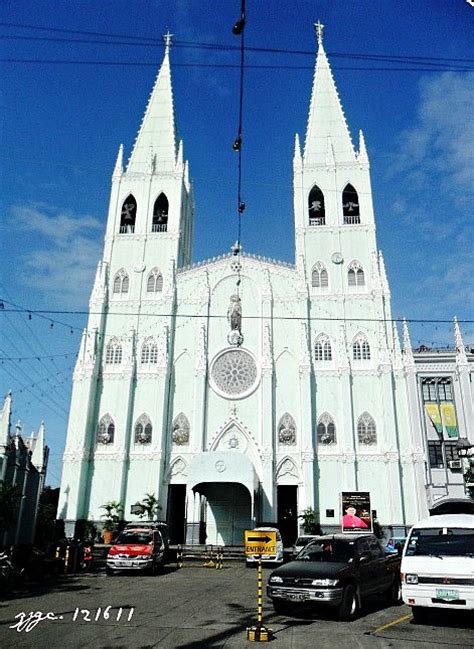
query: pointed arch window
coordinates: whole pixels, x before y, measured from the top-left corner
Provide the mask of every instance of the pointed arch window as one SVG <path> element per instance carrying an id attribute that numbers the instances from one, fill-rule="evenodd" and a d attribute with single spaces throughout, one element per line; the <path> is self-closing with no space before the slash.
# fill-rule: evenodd
<path id="1" fill-rule="evenodd" d="M 316 340 L 315 345 L 315 361 L 317 362 L 332 361 L 332 348 L 331 343 L 329 337 L 325 334 L 320 334 Z"/>
<path id="2" fill-rule="evenodd" d="M 122 360 L 122 345 L 118 339 L 114 338 L 108 343 L 106 347 L 105 362 L 108 365 L 117 364 L 121 364 Z"/>
<path id="3" fill-rule="evenodd" d="M 180 445 L 189 445 L 190 429 L 189 421 L 186 416 L 181 411 L 175 418 L 172 424 L 172 429 L 171 433 L 172 439 L 173 444 Z"/>
<path id="4" fill-rule="evenodd" d="M 142 346 L 141 355 L 141 364 L 146 365 L 157 364 L 158 360 L 158 348 L 153 338 L 147 338 L 144 342 Z"/>
<path id="5" fill-rule="evenodd" d="M 152 440 L 152 425 L 148 415 L 142 414 L 137 421 L 135 425 L 134 434 L 134 438 L 135 444 L 150 444 Z"/>
<path id="6" fill-rule="evenodd" d="M 312 270 L 312 287 L 315 288 L 323 289 L 323 290 L 328 288 L 328 273 L 323 263 L 319 261 L 315 265 Z"/>
<path id="7" fill-rule="evenodd" d="M 155 293 L 162 292 L 163 286 L 163 277 L 161 273 L 158 268 L 153 268 L 150 273 L 147 280 L 147 293 Z"/>
<path id="8" fill-rule="evenodd" d="M 319 418 L 317 426 L 317 440 L 318 444 L 326 446 L 333 445 L 337 443 L 336 432 L 336 427 L 334 421 L 331 416 L 327 413 L 323 413 Z"/>
<path id="9" fill-rule="evenodd" d="M 348 287 L 360 287 L 365 286 L 365 276 L 363 268 L 359 261 L 352 261 L 348 268 Z"/>
<path id="10" fill-rule="evenodd" d="M 358 194 L 355 188 L 349 183 L 344 188 L 342 196 L 343 216 L 344 224 L 360 224 L 360 212 Z"/>
<path id="11" fill-rule="evenodd" d="M 277 427 L 278 435 L 278 440 L 280 444 L 288 445 L 292 445 L 296 444 L 296 423 L 292 416 L 289 413 L 285 413 L 281 418 L 279 422 Z"/>
<path id="12" fill-rule="evenodd" d="M 114 278 L 113 287 L 113 294 L 118 295 L 123 294 L 127 294 L 129 290 L 129 277 L 125 269 L 120 269 L 116 274 Z"/>
<path id="13" fill-rule="evenodd" d="M 365 412 L 359 417 L 357 424 L 357 429 L 358 441 L 360 445 L 372 446 L 377 443 L 377 435 L 375 421 L 369 413 Z"/>
<path id="14" fill-rule="evenodd" d="M 363 334 L 359 334 L 354 340 L 352 346 L 353 354 L 353 361 L 365 361 L 371 359 L 371 353 L 370 346 L 366 338 Z"/>
<path id="15" fill-rule="evenodd" d="M 97 430 L 96 440 L 98 444 L 108 445 L 109 444 L 113 444 L 114 440 L 115 429 L 115 425 L 112 418 L 109 414 L 105 414 L 100 420 L 98 425 Z"/>
<path id="16" fill-rule="evenodd" d="M 120 226 L 120 233 L 133 233 L 135 230 L 135 226 L 137 210 L 137 204 L 136 200 L 131 193 L 125 200 L 122 205 L 121 213 Z"/>
<path id="17" fill-rule="evenodd" d="M 318 186 L 314 185 L 309 193 L 308 202 L 309 226 L 325 225 L 325 208 L 324 195 Z"/>
<path id="18" fill-rule="evenodd" d="M 169 204 L 168 199 L 164 193 L 160 193 L 154 204 L 153 212 L 152 227 L 152 232 L 167 232 L 167 227 L 168 220 Z"/>

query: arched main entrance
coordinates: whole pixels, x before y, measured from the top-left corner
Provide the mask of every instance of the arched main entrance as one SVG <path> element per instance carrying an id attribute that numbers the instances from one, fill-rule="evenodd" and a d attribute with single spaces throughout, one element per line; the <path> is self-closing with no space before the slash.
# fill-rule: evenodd
<path id="1" fill-rule="evenodd" d="M 210 451 L 196 456 L 190 464 L 187 483 L 187 499 L 186 542 L 225 545 L 243 545 L 243 530 L 253 528 L 255 521 L 254 503 L 258 488 L 258 479 L 252 463 L 247 456 L 241 453 L 231 452 Z"/>
<path id="2" fill-rule="evenodd" d="M 201 497 L 201 534 L 206 544 L 221 545 L 243 545 L 244 530 L 252 528 L 251 507 L 251 498 L 248 489 L 239 483 L 202 483 L 193 488 Z"/>

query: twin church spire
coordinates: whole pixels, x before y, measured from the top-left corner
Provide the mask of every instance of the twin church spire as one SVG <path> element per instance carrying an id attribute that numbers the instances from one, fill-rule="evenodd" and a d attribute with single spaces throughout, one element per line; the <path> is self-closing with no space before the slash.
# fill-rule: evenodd
<path id="1" fill-rule="evenodd" d="M 145 112 L 127 167 L 127 173 L 150 173 L 152 167 L 159 171 L 167 172 L 175 170 L 176 160 L 178 151 L 169 57 L 171 42 L 171 34 L 164 35 L 165 47 L 165 54 L 146 108 Z"/>
<path id="2" fill-rule="evenodd" d="M 323 45 L 323 26 L 319 21 L 315 25 L 318 44 L 318 51 L 316 59 L 304 149 L 302 160 L 304 166 L 309 167 L 315 165 L 328 165 L 367 162 L 367 155 L 363 136 L 360 132 L 360 151 L 358 156 L 355 151 L 328 60 Z"/>

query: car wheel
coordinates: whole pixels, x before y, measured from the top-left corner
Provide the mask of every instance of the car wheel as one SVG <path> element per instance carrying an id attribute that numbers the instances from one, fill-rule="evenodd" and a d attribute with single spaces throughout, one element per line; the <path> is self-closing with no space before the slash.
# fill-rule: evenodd
<path id="1" fill-rule="evenodd" d="M 354 586 L 349 584 L 344 590 L 343 595 L 342 601 L 339 607 L 338 612 L 338 616 L 339 620 L 344 621 L 349 621 L 354 620 L 357 616 L 359 609 L 359 605 L 356 590 Z"/>
<path id="2" fill-rule="evenodd" d="M 416 623 L 424 623 L 427 621 L 429 610 L 425 607 L 416 606 L 412 606 L 411 610 L 413 617 L 413 618 Z"/>
<path id="3" fill-rule="evenodd" d="M 106 566 L 106 575 L 110 576 L 114 575 L 114 570 L 108 566 Z"/>
<path id="4" fill-rule="evenodd" d="M 287 614 L 290 608 L 287 602 L 281 600 L 275 599 L 272 600 L 274 610 L 276 614 L 283 615 Z"/>
<path id="5" fill-rule="evenodd" d="M 386 598 L 388 605 L 394 606 L 402 604 L 401 589 L 401 584 L 399 579 L 395 579 L 391 586 L 386 592 Z"/>

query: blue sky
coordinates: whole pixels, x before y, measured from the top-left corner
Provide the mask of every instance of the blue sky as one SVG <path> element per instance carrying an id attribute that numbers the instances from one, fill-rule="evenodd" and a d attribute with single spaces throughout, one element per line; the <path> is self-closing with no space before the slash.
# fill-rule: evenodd
<path id="1" fill-rule="evenodd" d="M 34 313 L 39 310 L 86 311 L 95 267 L 101 255 L 112 171 L 120 142 L 129 156 L 163 53 L 161 37 L 168 29 L 176 40 L 171 53 L 173 85 L 179 135 L 183 138 L 196 198 L 194 257 L 196 261 L 227 252 L 236 236 L 237 159 L 231 148 L 238 124 L 238 86 L 239 41 L 230 31 L 240 12 L 240 0 L 95 1 L 5 0 L 0 7 L 2 103 L 1 141 L 2 267 L 0 294 L 6 306 L 0 314 L 0 358 L 18 359 L 0 363 L 0 393 L 13 390 L 13 423 L 21 418 L 27 435 L 44 420 L 51 453 L 48 483 L 59 484 L 73 368 L 85 315 Z M 370 159 L 379 249 L 383 250 L 392 294 L 393 316 L 417 320 L 473 320 L 472 237 L 474 122 L 471 115 L 474 90 L 474 7 L 464 0 L 390 0 L 346 2 L 297 0 L 247 0 L 246 46 L 285 52 L 247 52 L 244 98 L 243 198 L 246 204 L 242 240 L 245 251 L 293 262 L 292 161 L 295 132 L 304 138 L 311 88 L 315 47 L 313 23 L 319 19 L 325 24 L 325 44 L 354 142 L 363 129 Z M 453 345 L 452 325 L 440 323 L 411 324 L 412 344 Z M 474 344 L 473 322 L 461 324 L 465 341 Z M 32 315 L 8 311 L 12 303 L 32 311 Z M 204 48 L 202 44 L 220 44 L 223 49 Z"/>

